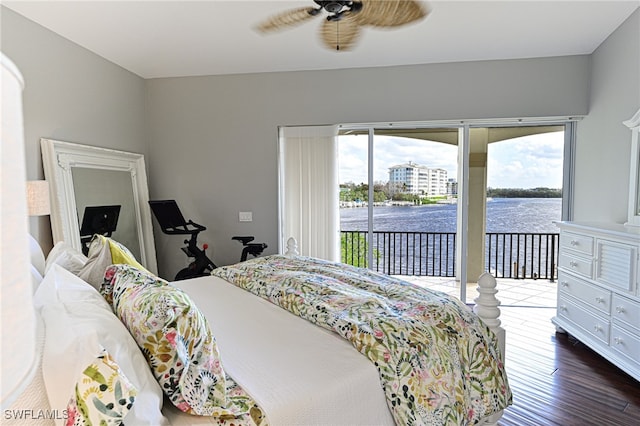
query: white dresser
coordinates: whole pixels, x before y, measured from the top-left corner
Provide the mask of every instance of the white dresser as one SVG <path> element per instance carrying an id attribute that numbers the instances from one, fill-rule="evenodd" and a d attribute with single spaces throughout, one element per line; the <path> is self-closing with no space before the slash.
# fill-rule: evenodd
<path id="1" fill-rule="evenodd" d="M 636 379 L 640 380 L 640 234 L 631 231 L 623 225 L 599 223 L 557 222 L 560 232 L 560 250 L 558 260 L 558 286 L 557 315 L 552 320 L 557 327 L 569 333 Z"/>

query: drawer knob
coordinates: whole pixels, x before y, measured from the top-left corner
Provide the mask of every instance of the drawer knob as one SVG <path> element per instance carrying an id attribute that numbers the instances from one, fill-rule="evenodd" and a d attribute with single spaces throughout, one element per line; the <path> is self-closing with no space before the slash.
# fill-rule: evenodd
<path id="1" fill-rule="evenodd" d="M 562 287 L 568 287 L 569 283 L 566 281 L 562 281 L 561 284 Z"/>
<path id="2" fill-rule="evenodd" d="M 597 323 L 594 327 L 594 331 L 598 332 L 602 331 L 602 326 L 598 324 Z"/>
<path id="3" fill-rule="evenodd" d="M 575 267 L 574 268 L 578 266 L 578 262 L 572 261 L 571 260 L 569 264 L 571 267 Z"/>
<path id="4" fill-rule="evenodd" d="M 616 308 L 616 312 L 619 314 L 621 314 L 625 312 L 625 310 L 623 306 L 617 306 Z"/>
<path id="5" fill-rule="evenodd" d="M 561 305 L 560 308 L 561 311 L 566 312 L 567 310 L 567 309 L 566 305 Z"/>
<path id="6" fill-rule="evenodd" d="M 579 245 L 579 241 L 573 240 L 571 240 L 570 243 L 570 245 L 574 246 L 578 246 Z"/>
<path id="7" fill-rule="evenodd" d="M 620 345 L 623 344 L 623 339 L 619 337 L 615 337 L 614 340 L 614 341 L 616 345 Z"/>
<path id="8" fill-rule="evenodd" d="M 600 297 L 596 297 L 595 299 L 597 303 L 604 303 L 604 299 Z"/>

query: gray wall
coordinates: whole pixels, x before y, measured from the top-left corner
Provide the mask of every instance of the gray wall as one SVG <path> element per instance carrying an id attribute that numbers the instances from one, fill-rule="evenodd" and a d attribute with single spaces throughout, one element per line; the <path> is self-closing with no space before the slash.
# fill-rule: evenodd
<path id="1" fill-rule="evenodd" d="M 589 56 L 575 56 L 545 59 L 475 62 L 367 69 L 158 79 L 147 81 L 147 103 L 149 142 L 150 193 L 152 199 L 176 198 L 185 216 L 209 227 L 199 240 L 212 246 L 211 256 L 217 263 L 226 264 L 239 260 L 241 245 L 230 240 L 233 235 L 248 234 L 270 244 L 269 253 L 277 250 L 277 129 L 279 125 L 299 125 L 474 118 L 525 117 L 586 114 L 588 107 L 589 79 Z M 160 273 L 173 274 L 180 264 L 180 237 L 155 234 Z M 253 211 L 253 223 L 239 223 L 238 211 Z"/>
<path id="2" fill-rule="evenodd" d="M 588 115 L 578 126 L 576 157 L 575 220 L 626 222 L 627 218 L 627 203 L 629 187 L 630 130 L 621 123 L 632 117 L 640 106 L 640 8 L 624 22 L 591 56 L 590 110 Z"/>
<path id="3" fill-rule="evenodd" d="M 144 79 L 100 57 L 4 7 L 0 6 L 1 17 L 0 36 L 2 52 L 15 63 L 23 75 L 25 82 L 23 97 L 27 179 L 35 180 L 44 178 L 39 140 L 43 137 L 146 154 L 146 145 L 144 119 Z M 30 218 L 30 231 L 47 253 L 52 245 L 50 223 L 48 217 Z"/>

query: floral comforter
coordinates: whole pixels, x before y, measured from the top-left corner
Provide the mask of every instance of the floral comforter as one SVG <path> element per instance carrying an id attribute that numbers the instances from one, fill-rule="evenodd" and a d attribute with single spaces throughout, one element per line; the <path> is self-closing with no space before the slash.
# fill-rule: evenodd
<path id="1" fill-rule="evenodd" d="M 363 269 L 308 257 L 273 255 L 215 269 L 212 273 L 317 325 L 333 331 L 351 342 L 353 346 L 376 365 L 385 395 L 396 425 L 462 425 L 473 424 L 485 417 L 510 405 L 512 397 L 494 335 L 465 304 L 443 293 L 420 288 L 404 281 Z"/>

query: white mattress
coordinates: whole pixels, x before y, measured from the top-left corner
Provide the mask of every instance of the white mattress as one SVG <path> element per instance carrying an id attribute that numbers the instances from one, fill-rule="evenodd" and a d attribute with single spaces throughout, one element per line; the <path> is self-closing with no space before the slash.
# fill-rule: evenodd
<path id="1" fill-rule="evenodd" d="M 203 277 L 174 283 L 189 294 L 207 318 L 217 341 L 224 369 L 248 392 L 265 411 L 271 425 L 394 425 L 393 421 L 374 365 L 342 338 L 302 319 L 217 277 Z M 173 425 L 207 424 L 211 419 L 187 415 L 169 407 L 164 408 L 165 413 Z"/>

